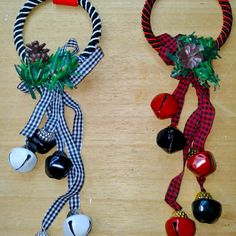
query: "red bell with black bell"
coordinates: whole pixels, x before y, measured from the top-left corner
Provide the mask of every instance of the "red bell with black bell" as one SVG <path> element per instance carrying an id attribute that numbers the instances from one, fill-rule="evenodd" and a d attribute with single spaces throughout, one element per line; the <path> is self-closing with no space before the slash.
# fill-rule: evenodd
<path id="1" fill-rule="evenodd" d="M 212 153 L 208 151 L 196 151 L 194 154 L 190 155 L 187 164 L 188 169 L 192 172 L 198 177 L 205 177 L 209 175 L 215 171 L 216 169 L 216 163 L 215 161 Z"/>
<path id="2" fill-rule="evenodd" d="M 170 236 L 194 236 L 196 231 L 195 222 L 187 217 L 187 216 L 184 212 L 184 215 L 183 215 L 172 217 L 166 222 L 165 226 L 167 235 Z"/>
<path id="3" fill-rule="evenodd" d="M 162 93 L 154 97 L 151 103 L 151 107 L 157 118 L 162 119 L 170 118 L 174 116 L 178 111 L 178 103 L 174 96 L 170 94 L 166 93 Z"/>

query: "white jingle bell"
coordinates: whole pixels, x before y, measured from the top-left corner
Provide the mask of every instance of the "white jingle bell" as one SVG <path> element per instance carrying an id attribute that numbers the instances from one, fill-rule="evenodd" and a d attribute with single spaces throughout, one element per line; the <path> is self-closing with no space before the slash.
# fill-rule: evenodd
<path id="1" fill-rule="evenodd" d="M 11 166 L 15 171 L 23 173 L 26 172 L 30 172 L 35 167 L 37 162 L 37 158 L 33 152 L 25 148 L 21 147 L 16 147 L 18 148 L 13 148 L 9 154 L 9 162 Z"/>
<path id="2" fill-rule="evenodd" d="M 76 215 L 69 216 L 64 222 L 63 226 L 64 236 L 87 236 L 91 230 L 92 226 L 92 222 L 90 217 L 86 215 L 82 214 L 74 214 Z"/>

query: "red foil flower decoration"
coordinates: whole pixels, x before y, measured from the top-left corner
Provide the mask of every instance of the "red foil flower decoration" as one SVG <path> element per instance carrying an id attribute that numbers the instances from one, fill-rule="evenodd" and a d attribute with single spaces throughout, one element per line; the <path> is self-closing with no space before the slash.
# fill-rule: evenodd
<path id="1" fill-rule="evenodd" d="M 179 60 L 184 67 L 188 69 L 192 69 L 198 66 L 203 60 L 203 55 L 201 51 L 203 50 L 201 46 L 194 44 L 189 43 L 189 44 L 184 45 L 184 46 L 177 54 Z"/>

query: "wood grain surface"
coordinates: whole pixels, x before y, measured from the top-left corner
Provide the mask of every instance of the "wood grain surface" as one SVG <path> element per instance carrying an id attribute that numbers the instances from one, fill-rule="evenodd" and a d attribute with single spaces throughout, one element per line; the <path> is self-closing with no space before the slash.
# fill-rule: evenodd
<path id="1" fill-rule="evenodd" d="M 172 92 L 178 81 L 169 78 L 171 67 L 166 66 L 144 38 L 141 27 L 141 10 L 145 0 L 93 0 L 92 2 L 97 8 L 103 21 L 103 33 L 101 43 L 105 57 L 88 77 L 71 94 L 81 106 L 85 116 L 85 131 L 82 151 L 86 172 L 86 180 L 82 193 L 82 210 L 93 217 L 93 228 L 91 236 L 166 236 L 164 225 L 173 211 L 163 201 L 166 189 L 171 178 L 180 172 L 182 164 L 181 152 L 170 156 L 166 154 L 155 145 L 156 133 L 169 124 L 169 120 L 161 121 L 156 119 L 149 106 L 150 100 L 159 92 Z M 19 9 L 26 0 L 0 0 L 0 133 L 0 236 L 31 236 L 40 229 L 42 217 L 55 198 L 66 191 L 66 180 L 57 181 L 47 178 L 44 172 L 44 160 L 46 156 L 40 156 L 36 169 L 28 174 L 18 174 L 9 167 L 7 158 L 10 148 L 24 144 L 24 138 L 18 134 L 28 120 L 36 101 L 15 89 L 19 81 L 13 65 L 20 62 L 13 44 L 12 33 L 14 21 Z M 236 120 L 236 32 L 234 28 L 230 38 L 220 53 L 222 59 L 215 61 L 214 65 L 221 79 L 221 86 L 214 93 L 212 89 L 212 100 L 217 112 L 213 129 L 207 141 L 206 148 L 214 153 L 218 166 L 217 171 L 209 177 L 206 185 L 207 189 L 223 206 L 222 218 L 214 225 L 197 224 L 197 236 L 236 236 L 236 230 Z M 156 34 L 167 32 L 173 34 L 195 32 L 200 35 L 217 37 L 222 25 L 221 11 L 216 0 L 160 0 L 153 11 L 152 24 Z M 31 13 L 25 28 L 25 42 L 30 42 L 36 39 L 46 43 L 53 52 L 72 36 L 78 38 L 81 49 L 85 47 L 90 37 L 91 27 L 88 15 L 80 8 L 56 6 L 47 1 Z M 199 188 L 192 173 L 186 170 L 179 201 L 192 219 L 191 204 Z M 187 118 L 196 107 L 196 98 L 194 90 L 190 87 L 180 126 L 181 130 Z M 50 236 L 62 236 L 62 225 L 69 207 L 65 207 L 50 229 Z M 72 111 L 66 110 L 66 116 L 71 126 L 73 116 Z M 236 2 L 232 0 L 232 6 L 236 13 Z"/>

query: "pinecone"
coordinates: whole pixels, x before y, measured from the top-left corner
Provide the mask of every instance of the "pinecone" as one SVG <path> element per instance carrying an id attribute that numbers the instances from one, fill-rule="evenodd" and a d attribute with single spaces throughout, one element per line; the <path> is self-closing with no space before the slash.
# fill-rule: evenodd
<path id="1" fill-rule="evenodd" d="M 36 61 L 37 59 L 40 60 L 40 58 L 43 62 L 47 62 L 49 59 L 49 55 L 47 53 L 51 50 L 44 48 L 46 45 L 45 43 L 41 44 L 37 41 L 35 41 L 29 44 L 26 44 L 26 51 L 28 55 L 29 61 L 32 63 Z"/>

